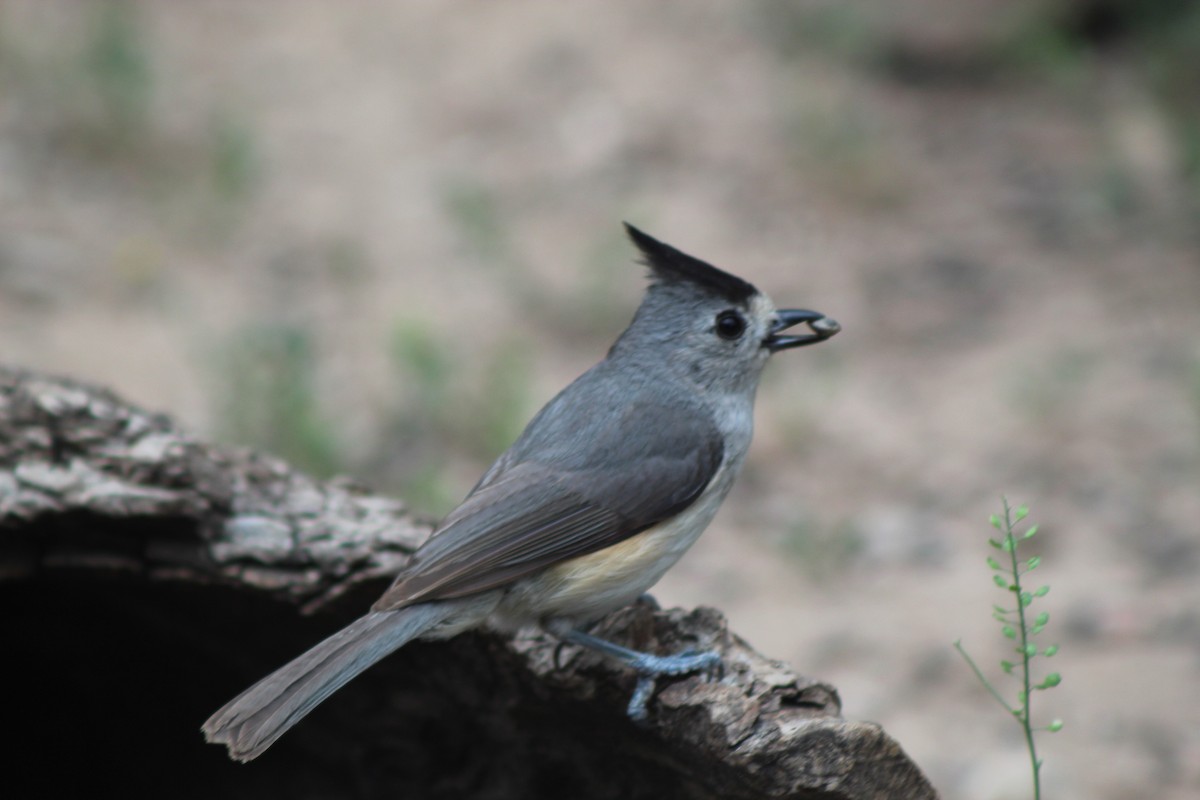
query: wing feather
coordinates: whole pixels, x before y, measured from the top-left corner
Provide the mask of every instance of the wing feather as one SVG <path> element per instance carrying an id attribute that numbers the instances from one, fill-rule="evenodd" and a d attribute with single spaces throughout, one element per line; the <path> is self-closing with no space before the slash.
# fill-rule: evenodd
<path id="1" fill-rule="evenodd" d="M 431 538 L 414 554 L 413 561 L 375 605 L 376 610 L 399 608 L 420 601 L 460 597 L 498 587 L 550 565 L 609 547 L 679 512 L 700 495 L 718 469 L 723 455 L 720 435 L 709 414 L 697 408 L 669 410 L 652 403 L 636 402 L 608 421 L 585 432 L 586 452 L 573 452 L 565 464 L 545 464 L 534 459 L 516 460 L 507 454 L 501 470 L 493 472 L 445 519 Z"/>

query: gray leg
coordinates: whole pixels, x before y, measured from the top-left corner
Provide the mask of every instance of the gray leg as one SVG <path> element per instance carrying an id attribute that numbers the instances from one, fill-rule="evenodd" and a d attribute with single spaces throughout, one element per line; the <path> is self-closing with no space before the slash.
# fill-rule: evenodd
<path id="1" fill-rule="evenodd" d="M 647 705 L 654 691 L 656 677 L 663 675 L 680 675 L 713 668 L 720 663 L 720 654 L 714 651 L 702 652 L 688 651 L 670 656 L 661 656 L 629 649 L 577 630 L 569 630 L 559 634 L 560 638 L 582 646 L 597 650 L 618 660 L 635 670 L 640 677 L 627 709 L 628 716 L 639 723 L 647 718 Z"/>

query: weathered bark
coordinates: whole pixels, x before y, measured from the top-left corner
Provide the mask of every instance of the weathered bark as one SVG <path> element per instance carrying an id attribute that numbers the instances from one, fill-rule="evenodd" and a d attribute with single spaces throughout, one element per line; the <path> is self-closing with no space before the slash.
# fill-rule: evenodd
<path id="1" fill-rule="evenodd" d="M 199 442 L 164 417 L 134 408 L 107 391 L 26 372 L 0 369 L 0 626 L 8 684 L 7 726 L 23 743 L 7 762 L 5 784 L 36 780 L 42 795 L 66 796 L 115 789 L 127 796 L 589 798 L 932 798 L 936 794 L 898 745 L 876 725 L 843 720 L 836 690 L 752 651 L 713 609 L 658 611 L 645 602 L 602 621 L 603 634 L 632 646 L 666 652 L 686 647 L 721 650 L 723 673 L 661 681 L 647 727 L 636 727 L 623 715 L 634 677 L 610 662 L 536 632 L 509 638 L 479 633 L 441 644 L 412 644 L 350 684 L 253 764 L 237 766 L 199 738 L 202 719 L 237 691 L 360 613 L 430 530 L 407 516 L 401 504 L 342 481 L 318 482 L 265 455 Z"/>

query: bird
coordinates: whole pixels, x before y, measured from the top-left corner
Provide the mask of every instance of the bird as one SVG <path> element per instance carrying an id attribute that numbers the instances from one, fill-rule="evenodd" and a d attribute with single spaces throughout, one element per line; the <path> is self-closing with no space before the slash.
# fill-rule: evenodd
<path id="1" fill-rule="evenodd" d="M 412 640 L 441 640 L 479 627 L 508 632 L 533 624 L 563 641 L 595 649 L 633 669 L 639 677 L 627 710 L 632 719 L 645 721 L 656 678 L 711 669 L 721 660 L 716 651 L 658 655 L 629 649 L 587 633 L 594 621 L 637 600 L 682 556 L 710 523 L 741 469 L 752 439 L 754 398 L 764 366 L 773 354 L 823 341 L 840 331 L 839 323 L 814 310 L 776 308 L 769 297 L 747 281 L 668 245 L 627 223 L 624 228 L 648 270 L 649 284 L 631 322 L 597 363 L 550 400 L 425 541 L 367 613 L 232 699 L 201 726 L 208 743 L 224 744 L 233 760 L 252 761 L 345 683 Z M 784 333 L 803 322 L 807 333 Z"/>

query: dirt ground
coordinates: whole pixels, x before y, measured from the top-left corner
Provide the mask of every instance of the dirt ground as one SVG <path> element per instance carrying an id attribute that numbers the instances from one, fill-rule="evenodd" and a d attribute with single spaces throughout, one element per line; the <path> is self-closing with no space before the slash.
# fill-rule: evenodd
<path id="1" fill-rule="evenodd" d="M 840 687 L 847 716 L 882 722 L 948 797 L 997 800 L 1030 796 L 1021 731 L 978 685 L 951 645 L 959 638 L 1011 697 L 1017 686 L 996 667 L 1008 646 L 989 613 L 1002 596 L 983 561 L 1001 494 L 1031 506 L 1050 622 L 1040 639 L 1058 643 L 1062 686 L 1035 696 L 1037 720 L 1064 719 L 1063 731 L 1039 737 L 1047 798 L 1196 798 L 1200 787 L 1200 190 L 1180 170 L 1188 143 L 1177 136 L 1174 112 L 1141 71 L 1136 43 L 1110 40 L 1033 65 L 980 57 L 1008 17 L 997 2 L 928 0 L 883 4 L 666 2 L 360 3 L 286 2 L 80 3 L 17 0 L 0 5 L 0 361 L 94 380 L 207 434 L 275 449 L 321 472 L 344 471 L 433 515 L 445 511 L 544 400 L 598 358 L 635 308 L 644 280 L 620 231 L 621 219 L 756 282 L 782 305 L 814 307 L 839 319 L 845 331 L 825 345 L 776 358 L 759 394 L 758 429 L 746 473 L 709 532 L 655 590 L 664 605 L 717 605 L 755 647 Z"/>

